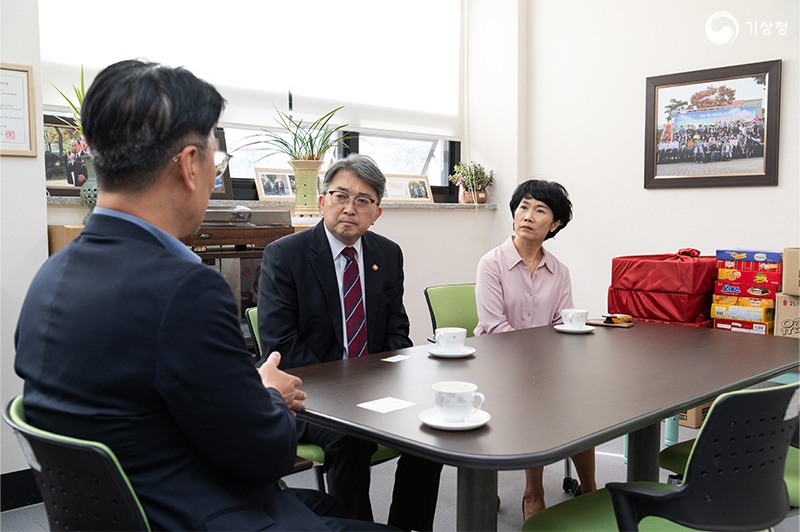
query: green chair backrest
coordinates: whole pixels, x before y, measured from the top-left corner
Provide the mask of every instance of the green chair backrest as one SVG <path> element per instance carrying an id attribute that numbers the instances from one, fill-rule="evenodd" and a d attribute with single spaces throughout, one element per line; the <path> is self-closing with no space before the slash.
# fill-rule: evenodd
<path id="1" fill-rule="evenodd" d="M 261 343 L 258 330 L 258 326 L 257 307 L 249 307 L 245 311 L 247 322 L 251 335 L 255 342 L 255 345 L 257 358 L 260 358 L 262 352 L 261 347 Z"/>
<path id="2" fill-rule="evenodd" d="M 37 428 L 27 423 L 21 395 L 8 402 L 3 412 L 3 419 L 15 431 L 39 487 L 52 530 L 150 530 L 148 520 L 128 478 L 111 449 L 99 442 L 68 437 Z"/>
<path id="3" fill-rule="evenodd" d="M 468 337 L 472 337 L 474 330 L 478 323 L 478 318 L 475 293 L 475 286 L 472 282 L 468 284 L 456 284 L 427 287 L 424 291 L 430 314 L 433 329 L 444 327 L 462 327 L 466 329 Z"/>

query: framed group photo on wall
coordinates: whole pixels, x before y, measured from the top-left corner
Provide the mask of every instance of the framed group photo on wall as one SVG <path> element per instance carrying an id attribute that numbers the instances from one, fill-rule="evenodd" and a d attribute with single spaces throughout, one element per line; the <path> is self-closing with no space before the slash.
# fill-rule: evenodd
<path id="1" fill-rule="evenodd" d="M 652 77 L 646 79 L 645 150 L 645 172 L 644 185 L 645 189 L 729 186 L 774 186 L 778 184 L 778 166 L 781 60 L 763 62 Z"/>
<path id="2" fill-rule="evenodd" d="M 386 186 L 382 200 L 382 202 L 415 203 L 433 203 L 433 198 L 427 175 L 386 174 Z"/>
<path id="3" fill-rule="evenodd" d="M 291 201 L 295 198 L 294 185 L 294 176 L 291 170 L 285 169 L 255 168 L 255 176 L 257 193 L 259 201 Z"/>

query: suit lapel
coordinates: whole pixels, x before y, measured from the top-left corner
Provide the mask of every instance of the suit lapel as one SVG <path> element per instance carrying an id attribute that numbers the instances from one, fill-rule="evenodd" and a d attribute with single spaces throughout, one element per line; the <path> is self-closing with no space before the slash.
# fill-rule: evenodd
<path id="1" fill-rule="evenodd" d="M 374 346 L 373 342 L 374 338 L 373 334 L 376 329 L 374 325 L 375 320 L 382 320 L 386 318 L 380 315 L 379 311 L 381 308 L 380 301 L 384 284 L 386 267 L 383 254 L 372 237 L 371 233 L 367 232 L 362 237 L 362 248 L 364 255 L 363 259 L 364 267 L 364 277 L 366 304 L 365 310 L 367 319 L 368 346 Z"/>
<path id="2" fill-rule="evenodd" d="M 343 333 L 343 324 L 341 312 L 341 304 L 335 268 L 332 258 L 332 252 L 323 227 L 324 222 L 320 221 L 311 231 L 313 231 L 311 245 L 307 254 L 308 259 L 319 283 L 319 290 L 322 294 L 332 325 L 340 346 L 344 346 Z M 315 297 L 311 287 L 304 287 L 305 293 L 311 293 L 311 297 Z"/>

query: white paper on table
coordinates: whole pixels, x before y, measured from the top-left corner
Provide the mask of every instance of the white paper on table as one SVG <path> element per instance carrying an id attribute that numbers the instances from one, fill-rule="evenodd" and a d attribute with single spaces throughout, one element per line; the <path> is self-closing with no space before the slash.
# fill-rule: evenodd
<path id="1" fill-rule="evenodd" d="M 391 362 L 399 362 L 405 360 L 412 358 L 411 357 L 407 355 L 396 355 L 382 359 L 382 361 Z"/>
<path id="2" fill-rule="evenodd" d="M 386 413 L 405 408 L 415 405 L 415 403 L 391 397 L 383 398 L 358 404 L 357 406 L 380 413 Z"/>

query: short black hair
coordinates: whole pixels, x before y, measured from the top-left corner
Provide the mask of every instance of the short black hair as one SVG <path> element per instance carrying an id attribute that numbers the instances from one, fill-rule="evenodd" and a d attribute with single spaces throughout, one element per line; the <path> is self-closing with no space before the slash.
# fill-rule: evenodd
<path id="1" fill-rule="evenodd" d="M 97 172 L 99 189 L 112 191 L 117 190 L 136 191 L 143 190 L 153 183 L 160 172 L 186 143 L 198 142 L 205 146 L 209 135 L 218 121 L 226 102 L 214 87 L 182 67 L 174 68 L 139 60 L 124 60 L 111 65 L 100 72 L 88 89 L 81 108 L 81 121 Z"/>
<path id="2" fill-rule="evenodd" d="M 572 204 L 567 191 L 560 183 L 533 179 L 522 183 L 515 189 L 509 204 L 512 216 L 513 217 L 520 203 L 526 198 L 535 199 L 544 203 L 550 208 L 554 216 L 554 221 L 557 220 L 561 223 L 555 230 L 548 233 L 545 240 L 552 238 L 569 223 L 572 218 Z"/>

